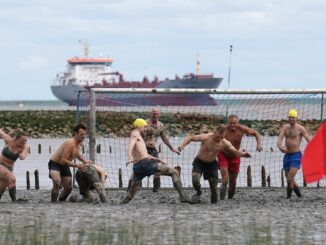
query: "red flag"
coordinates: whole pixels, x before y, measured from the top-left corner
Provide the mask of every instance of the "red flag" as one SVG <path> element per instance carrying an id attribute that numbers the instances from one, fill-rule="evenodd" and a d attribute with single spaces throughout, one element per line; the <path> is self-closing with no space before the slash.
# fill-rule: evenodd
<path id="1" fill-rule="evenodd" d="M 326 174 L 326 123 L 323 123 L 312 140 L 307 146 L 304 152 L 302 160 L 302 168 L 304 177 L 306 182 L 309 183 L 317 181 L 323 178 Z"/>

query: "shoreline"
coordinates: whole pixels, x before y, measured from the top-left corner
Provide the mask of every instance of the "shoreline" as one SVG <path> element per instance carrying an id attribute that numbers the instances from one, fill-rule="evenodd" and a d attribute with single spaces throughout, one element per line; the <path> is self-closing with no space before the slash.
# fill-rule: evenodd
<path id="1" fill-rule="evenodd" d="M 29 138 L 66 138 L 72 136 L 72 130 L 76 122 L 77 111 L 69 110 L 31 110 L 27 111 L 0 111 L 0 117 L 1 127 L 9 134 L 13 133 L 15 128 L 21 128 L 28 133 Z M 222 115 L 201 115 L 197 113 L 186 114 L 176 113 L 162 113 L 159 120 L 164 123 L 169 136 L 183 136 L 187 134 L 202 133 L 206 133 L 213 130 L 216 125 L 226 123 L 226 117 Z M 97 112 L 97 135 L 100 137 L 109 137 L 113 138 L 122 137 L 128 137 L 132 128 L 132 121 L 139 117 L 149 118 L 151 113 L 131 112 Z M 284 120 L 240 120 L 240 123 L 256 130 L 263 136 L 274 136 L 278 135 L 280 126 L 287 121 Z M 314 134 L 321 122 L 320 120 L 299 120 L 300 124 L 304 125 L 311 134 Z M 80 122 L 87 124 L 89 120 L 85 112 L 79 112 Z"/>

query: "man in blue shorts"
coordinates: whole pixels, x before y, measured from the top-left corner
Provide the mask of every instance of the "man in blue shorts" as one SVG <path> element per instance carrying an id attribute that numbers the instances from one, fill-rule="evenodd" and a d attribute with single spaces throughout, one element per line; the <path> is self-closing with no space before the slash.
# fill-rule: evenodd
<path id="1" fill-rule="evenodd" d="M 134 129 L 131 133 L 129 140 L 128 147 L 128 163 L 133 163 L 133 175 L 131 185 L 127 195 L 122 199 L 121 203 L 124 204 L 128 203 L 132 200 L 139 188 L 140 183 L 144 177 L 152 175 L 156 173 L 163 175 L 169 176 L 172 178 L 173 186 L 177 191 L 180 197 L 180 202 L 189 202 L 187 198 L 183 193 L 181 181 L 177 170 L 168 166 L 164 161 L 156 157 L 149 155 L 146 146 L 145 142 L 143 138 L 146 132 L 147 128 L 147 123 L 144 119 L 138 118 L 133 122 Z"/>
<path id="2" fill-rule="evenodd" d="M 279 136 L 278 138 L 277 145 L 281 152 L 285 154 L 283 160 L 283 167 L 287 180 L 287 198 L 291 198 L 292 192 L 293 190 L 298 197 L 303 197 L 302 196 L 297 183 L 294 180 L 296 173 L 300 169 L 302 154 L 300 150 L 300 146 L 303 136 L 307 142 L 311 142 L 311 137 L 305 128 L 297 122 L 297 112 L 295 109 L 291 109 L 288 113 L 288 123 L 282 126 L 280 130 Z M 282 145 L 282 141 L 285 136 L 285 146 Z"/>

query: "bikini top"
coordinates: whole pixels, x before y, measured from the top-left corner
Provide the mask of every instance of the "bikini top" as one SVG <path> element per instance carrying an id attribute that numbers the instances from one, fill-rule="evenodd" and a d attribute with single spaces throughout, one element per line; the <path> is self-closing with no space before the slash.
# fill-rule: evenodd
<path id="1" fill-rule="evenodd" d="M 6 147 L 4 147 L 2 151 L 2 155 L 8 159 L 13 160 L 11 161 L 16 161 L 19 157 L 19 153 L 14 153 L 10 150 L 8 146 Z"/>

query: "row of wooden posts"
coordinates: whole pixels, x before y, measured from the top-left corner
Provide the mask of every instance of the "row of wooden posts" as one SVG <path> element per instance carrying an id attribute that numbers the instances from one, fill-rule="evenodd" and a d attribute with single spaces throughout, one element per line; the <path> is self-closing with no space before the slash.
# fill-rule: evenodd
<path id="1" fill-rule="evenodd" d="M 271 187 L 271 179 L 269 174 L 266 178 L 266 171 L 264 166 L 262 166 L 261 171 L 261 181 L 262 187 Z M 251 166 L 247 166 L 247 187 L 252 187 L 252 179 Z M 35 188 L 36 190 L 40 189 L 39 180 L 39 172 L 37 169 L 34 171 L 35 181 Z M 118 173 L 119 184 L 119 188 L 123 188 L 122 171 L 120 167 Z M 26 185 L 28 191 L 30 188 L 30 173 L 28 170 L 26 173 Z M 284 170 L 281 170 L 281 186 L 284 187 Z M 175 168 L 178 172 L 179 176 L 181 175 L 181 168 L 180 166 L 176 166 Z M 303 180 L 303 186 L 306 187 L 307 185 L 304 179 Z M 316 186 L 319 187 L 319 181 Z"/>
<path id="2" fill-rule="evenodd" d="M 34 171 L 35 181 L 35 189 L 38 190 L 40 189 L 39 175 L 39 171 L 37 169 Z M 26 186 L 27 190 L 30 190 L 30 172 L 28 171 L 26 171 Z"/>
<path id="3" fill-rule="evenodd" d="M 262 166 L 261 171 L 261 183 L 262 187 L 271 187 L 271 179 L 269 174 L 266 178 L 266 171 L 264 166 Z M 252 175 L 251 166 L 248 166 L 247 169 L 247 187 L 252 187 Z M 118 175 L 119 183 L 119 188 L 123 188 L 122 174 L 122 170 L 120 167 L 118 172 L 119 176 Z M 281 173 L 281 186 L 283 187 L 285 186 L 284 179 L 284 171 L 282 168 Z M 181 175 L 181 167 L 179 166 L 177 166 L 174 168 L 178 170 L 179 176 Z M 306 187 L 307 185 L 304 179 L 303 180 L 303 186 Z M 317 184 L 317 187 L 319 187 L 319 181 Z"/>
<path id="4" fill-rule="evenodd" d="M 41 154 L 42 152 L 42 145 L 40 144 L 38 144 L 38 146 L 37 150 L 38 154 Z M 98 144 L 96 147 L 96 153 L 101 153 L 101 144 Z M 50 145 L 47 152 L 52 153 L 52 149 Z M 86 147 L 82 146 L 82 153 L 85 153 L 85 148 Z M 109 153 L 112 153 L 112 148 L 113 147 L 109 146 Z M 31 153 L 30 147 L 28 152 Z"/>

